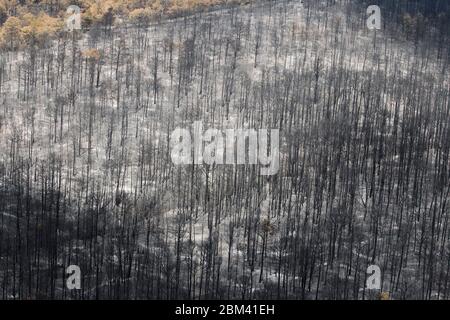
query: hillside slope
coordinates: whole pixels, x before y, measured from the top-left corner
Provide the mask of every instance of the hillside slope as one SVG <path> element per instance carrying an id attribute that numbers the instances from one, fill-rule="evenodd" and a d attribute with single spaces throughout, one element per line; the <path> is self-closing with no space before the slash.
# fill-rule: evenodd
<path id="1" fill-rule="evenodd" d="M 378 265 L 382 271 L 382 290 L 395 299 L 449 299 L 450 99 L 449 46 L 430 45 L 429 39 L 402 39 L 396 30 L 371 31 L 366 28 L 366 7 L 355 1 L 273 1 L 192 14 L 143 26 L 126 23 L 109 28 L 99 25 L 74 35 L 60 34 L 43 46 L 33 45 L 2 49 L 0 60 L 0 150 L 0 241 L 0 296 L 4 299 L 60 298 L 65 299 L 373 299 L 381 290 L 366 290 L 367 266 Z M 280 129 L 280 169 L 277 175 L 262 176 L 258 165 L 174 165 L 171 158 L 170 134 L 178 127 L 192 131 L 196 120 L 206 129 Z M 81 290 L 67 290 L 65 268 L 73 263 L 80 266 L 83 274 Z"/>

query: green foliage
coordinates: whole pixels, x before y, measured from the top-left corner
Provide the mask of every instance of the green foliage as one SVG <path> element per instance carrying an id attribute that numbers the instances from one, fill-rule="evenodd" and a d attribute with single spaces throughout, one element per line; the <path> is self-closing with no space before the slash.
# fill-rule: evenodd
<path id="1" fill-rule="evenodd" d="M 61 19 L 51 17 L 41 11 L 38 15 L 27 14 L 22 17 L 21 21 L 23 26 L 21 29 L 21 39 L 23 44 L 28 45 L 42 45 L 48 40 L 53 38 L 62 30 L 64 25 Z"/>
<path id="2" fill-rule="evenodd" d="M 19 42 L 21 31 L 21 22 L 19 18 L 15 17 L 9 17 L 6 21 L 1 29 L 0 34 L 0 42 L 2 46 L 7 48 L 14 49 L 20 45 L 20 40 Z"/>

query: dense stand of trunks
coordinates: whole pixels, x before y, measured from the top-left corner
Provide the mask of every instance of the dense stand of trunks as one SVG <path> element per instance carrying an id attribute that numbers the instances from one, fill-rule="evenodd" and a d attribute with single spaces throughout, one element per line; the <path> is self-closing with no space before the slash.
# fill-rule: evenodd
<path id="1" fill-rule="evenodd" d="M 365 7 L 355 1 L 276 1 L 179 18 L 145 27 L 93 28 L 88 34 L 62 38 L 45 48 L 30 47 L 18 52 L 2 52 L 0 62 L 0 281 L 0 298 L 117 299 L 203 299 L 208 298 L 255 299 L 374 299 L 378 292 L 365 289 L 368 265 L 379 265 L 382 271 L 382 289 L 396 299 L 449 299 L 450 293 L 449 201 L 450 197 L 450 106 L 449 71 L 450 47 L 429 37 L 398 41 L 403 30 L 368 31 L 365 27 Z M 171 162 L 169 136 L 176 127 L 190 128 L 199 119 L 205 128 L 280 128 L 280 172 L 270 177 L 259 175 L 259 166 L 175 166 Z M 67 290 L 65 267 L 74 264 L 82 269 L 82 289 Z M 385 2 L 398 10 L 404 10 L 405 2 Z"/>

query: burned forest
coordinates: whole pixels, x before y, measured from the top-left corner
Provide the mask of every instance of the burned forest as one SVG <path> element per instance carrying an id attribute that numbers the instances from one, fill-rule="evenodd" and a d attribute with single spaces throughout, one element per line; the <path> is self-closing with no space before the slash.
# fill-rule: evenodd
<path id="1" fill-rule="evenodd" d="M 102 299 L 231 299 L 254 299 L 445 300 L 450 299 L 450 7 L 446 1 L 268 0 L 241 1 L 209 0 L 149 0 L 65 1 L 0 1 L 0 299 L 56 299 L 79 300 Z M 67 30 L 67 9 L 71 4 L 80 7 L 81 28 Z M 381 8 L 381 27 L 369 29 L 367 9 L 371 4 Z M 368 286 L 371 270 L 380 271 L 377 289 Z M 68 268 L 81 275 L 72 288 Z"/>

